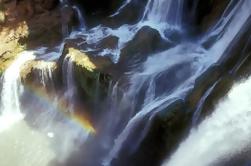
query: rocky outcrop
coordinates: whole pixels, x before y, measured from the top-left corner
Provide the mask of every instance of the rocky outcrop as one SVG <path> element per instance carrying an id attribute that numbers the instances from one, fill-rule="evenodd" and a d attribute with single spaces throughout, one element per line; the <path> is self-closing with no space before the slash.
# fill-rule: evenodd
<path id="1" fill-rule="evenodd" d="M 227 6 L 230 2 L 229 0 L 212 0 L 208 1 L 200 0 L 193 1 L 195 0 L 189 0 L 185 1 L 185 10 L 186 15 L 184 15 L 184 21 L 187 25 L 191 26 L 191 31 L 194 33 L 203 33 L 205 32 L 217 22 L 222 15 Z M 234 3 L 236 2 L 230 1 Z"/>
<path id="2" fill-rule="evenodd" d="M 32 60 L 27 62 L 21 67 L 20 73 L 21 81 L 22 81 L 24 85 L 29 85 L 29 86 L 38 88 L 43 89 L 48 91 L 53 89 L 54 90 L 59 89 L 61 86 L 61 84 L 59 76 L 60 76 L 59 69 L 57 63 L 52 61 L 36 60 Z"/>
<path id="3" fill-rule="evenodd" d="M 7 26 L 0 26 L 0 69 L 0 73 L 2 73 L 12 62 L 16 57 L 18 53 L 19 53 L 25 49 L 25 46 L 20 44 L 19 41 L 19 39 L 26 37 L 28 34 L 28 27 L 26 23 L 25 22 L 21 22 L 17 24 L 16 25 L 16 26 L 12 28 Z"/>
<path id="4" fill-rule="evenodd" d="M 187 108 L 186 104 L 181 100 L 177 100 L 170 105 L 165 108 L 161 111 L 154 114 L 149 114 L 141 121 L 139 125 L 135 126 L 132 132 L 127 140 L 123 145 L 123 147 L 118 156 L 118 160 L 114 159 L 111 165 L 116 166 L 125 166 L 129 165 L 136 166 L 140 165 L 149 166 L 157 166 L 161 165 L 163 160 L 166 156 L 174 151 L 177 145 L 177 142 L 181 141 L 187 133 L 189 129 L 188 126 L 190 122 L 190 115 L 186 112 Z M 144 139 L 140 142 L 136 142 L 142 137 L 144 132 L 145 132 Z M 131 146 L 127 146 L 132 142 L 137 145 L 137 147 Z"/>
<path id="5" fill-rule="evenodd" d="M 163 40 L 160 34 L 157 30 L 152 28 L 148 26 L 144 26 L 138 31 L 132 40 L 127 43 L 125 47 L 121 50 L 121 56 L 122 58 L 130 56 L 131 57 L 136 54 L 138 54 L 148 57 L 146 56 L 152 53 L 158 52 L 165 49 L 169 48 L 173 45 L 170 42 Z"/>
<path id="6" fill-rule="evenodd" d="M 80 6 L 83 10 L 85 17 L 86 15 L 86 22 L 88 27 L 96 25 L 101 23 L 99 22 L 104 19 L 110 15 L 118 9 L 119 7 L 125 0 L 109 0 L 105 1 L 95 0 L 76 0 L 72 1 L 74 2 Z"/>
<path id="7" fill-rule="evenodd" d="M 62 56 L 59 61 L 60 66 L 62 67 L 63 63 L 72 63 L 73 65 L 73 70 L 75 78 L 79 91 L 80 93 L 81 91 L 86 98 L 87 99 L 92 99 L 98 94 L 97 92 L 99 91 L 99 94 L 104 95 L 107 93 L 108 89 L 108 85 L 110 80 L 110 76 L 108 70 L 107 70 L 112 64 L 111 60 L 107 57 L 93 56 L 91 56 L 73 47 L 66 47 Z"/>
<path id="8" fill-rule="evenodd" d="M 28 48 L 33 48 L 39 45 L 40 47 L 44 43 L 52 43 L 52 41 L 59 41 L 59 37 L 55 37 L 61 35 L 61 30 L 60 15 L 56 16 L 58 12 L 57 10 L 49 11 L 49 10 L 56 7 L 56 3 L 50 6 L 45 5 L 54 1 L 40 1 L 35 3 L 31 0 L 22 0 L 18 1 L 14 0 L 5 0 L 0 2 L 0 15 L 1 19 L 0 24 L 0 39 L 1 37 L 0 46 L 0 73 L 3 72 L 16 57 L 18 53 Z M 45 10 L 39 12 L 39 6 Z"/>

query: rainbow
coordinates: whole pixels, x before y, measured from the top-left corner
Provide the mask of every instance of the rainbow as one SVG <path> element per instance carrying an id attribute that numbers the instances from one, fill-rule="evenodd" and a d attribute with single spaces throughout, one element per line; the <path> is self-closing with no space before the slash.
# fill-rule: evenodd
<path id="1" fill-rule="evenodd" d="M 46 104 L 51 107 L 56 107 L 55 111 L 56 110 L 58 110 L 58 113 L 61 113 L 67 119 L 71 121 L 76 122 L 82 129 L 91 134 L 96 134 L 96 131 L 88 115 L 84 109 L 82 108 L 75 109 L 74 111 L 70 112 L 68 107 L 69 103 L 68 104 L 64 97 L 59 98 L 59 96 L 52 92 L 49 92 L 45 90 L 45 88 L 38 87 L 31 84 L 25 84 L 24 86 L 27 91 Z M 58 98 L 57 103 L 55 103 L 55 99 Z"/>

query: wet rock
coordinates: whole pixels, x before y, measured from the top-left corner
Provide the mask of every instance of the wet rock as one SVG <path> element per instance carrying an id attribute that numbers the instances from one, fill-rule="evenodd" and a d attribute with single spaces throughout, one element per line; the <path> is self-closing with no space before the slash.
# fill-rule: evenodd
<path id="1" fill-rule="evenodd" d="M 109 58 L 105 57 L 95 56 L 90 56 L 83 52 L 75 48 L 71 47 L 69 48 L 65 48 L 64 55 L 60 58 L 59 62 L 62 68 L 63 63 L 66 63 L 66 60 L 72 61 L 73 65 L 73 69 L 75 77 L 76 82 L 80 93 L 81 91 L 87 99 L 92 99 L 96 96 L 98 91 L 100 91 L 101 96 L 106 94 L 107 93 L 110 76 L 108 70 L 106 70 L 112 63 Z"/>
<path id="2" fill-rule="evenodd" d="M 99 21 L 105 18 L 117 10 L 124 0 L 109 0 L 105 1 L 95 0 L 76 0 L 73 2 L 75 2 L 80 5 L 83 10 L 86 17 L 86 21 L 88 25 L 89 26 L 93 26 L 101 23 Z"/>
<path id="3" fill-rule="evenodd" d="M 189 128 L 189 116 L 187 115 L 185 103 L 181 100 L 177 100 L 165 108 L 160 109 L 160 111 L 152 114 L 148 114 L 144 119 L 135 126 L 129 137 L 123 145 L 122 149 L 118 155 L 117 159 L 114 159 L 111 165 L 114 166 L 125 166 L 129 165 L 134 166 L 142 165 L 147 166 L 157 166 L 161 165 L 166 156 L 170 154 L 178 146 L 178 142 L 184 137 L 187 132 Z M 139 141 L 141 137 L 143 140 Z M 131 146 L 132 142 L 134 146 Z"/>
<path id="4" fill-rule="evenodd" d="M 201 112 L 202 110 L 202 113 L 199 121 L 202 121 L 204 118 L 212 113 L 214 109 L 220 101 L 229 91 L 233 85 L 235 81 L 234 77 L 232 75 L 228 74 L 219 79 L 219 80 L 214 87 L 212 91 L 207 97 L 204 103 Z"/>
<path id="5" fill-rule="evenodd" d="M 219 63 L 223 65 L 226 71 L 231 71 L 231 70 L 236 72 L 236 74 L 237 78 L 239 74 L 243 75 L 245 70 L 247 73 L 247 74 L 251 72 L 243 68 L 249 67 L 244 64 L 248 63 L 250 51 L 251 51 L 251 41 L 250 37 L 251 33 L 251 18 L 249 18 L 249 19 L 243 28 L 241 29 L 239 34 L 234 38 L 232 43 L 227 49 L 224 54 L 225 55 L 221 58 Z M 239 68 L 241 68 L 239 72 L 238 73 Z"/>
<path id="6" fill-rule="evenodd" d="M 122 25 L 125 24 L 133 24 L 139 21 L 143 16 L 144 10 L 145 10 L 145 6 L 147 2 L 147 0 L 133 0 L 128 4 L 122 8 L 121 8 L 119 12 L 113 13 L 113 15 L 102 20 L 102 24 L 109 27 L 117 28 Z"/>
<path id="7" fill-rule="evenodd" d="M 196 33 L 200 32 L 204 32 L 210 29 L 219 19 L 223 13 L 227 6 L 230 2 L 229 0 L 212 0 L 208 1 L 200 0 L 196 1 L 192 0 L 189 0 L 184 3 L 186 3 L 185 8 L 186 6 L 186 15 L 184 15 L 184 22 L 189 25 L 193 25 L 191 27 L 192 32 Z M 195 28 L 193 27 L 194 25 L 195 27 Z"/>
<path id="8" fill-rule="evenodd" d="M 119 38 L 115 36 L 109 36 L 105 38 L 98 43 L 96 47 L 98 48 L 105 49 L 105 48 L 112 49 L 116 49 L 118 46 L 118 42 Z"/>
<path id="9" fill-rule="evenodd" d="M 132 40 L 127 43 L 125 47 L 121 50 L 121 60 L 130 58 L 134 58 L 136 54 L 137 56 L 139 58 L 143 58 L 143 59 L 147 57 L 147 55 L 162 51 L 163 50 L 171 47 L 173 45 L 172 44 L 164 40 L 160 35 L 158 31 L 148 26 L 145 26 L 140 29 Z M 140 56 L 137 55 L 142 55 Z"/>
<path id="10" fill-rule="evenodd" d="M 21 80 L 25 85 L 29 85 L 35 87 L 45 88 L 48 89 L 55 88 L 54 84 L 55 85 L 58 87 L 56 88 L 60 87 L 61 82 L 60 84 L 59 80 L 60 80 L 59 76 L 59 72 L 58 68 L 57 63 L 52 61 L 36 60 L 32 60 L 27 62 L 22 66 L 22 68 L 20 72 Z"/>
<path id="11" fill-rule="evenodd" d="M 195 84 L 193 89 L 188 95 L 186 98 L 187 103 L 190 109 L 190 110 L 194 110 L 198 104 L 199 102 L 199 101 L 203 95 L 208 89 L 210 87 L 221 77 L 223 71 L 221 66 L 216 65 L 211 67 L 204 73 L 198 78 L 196 79 Z"/>

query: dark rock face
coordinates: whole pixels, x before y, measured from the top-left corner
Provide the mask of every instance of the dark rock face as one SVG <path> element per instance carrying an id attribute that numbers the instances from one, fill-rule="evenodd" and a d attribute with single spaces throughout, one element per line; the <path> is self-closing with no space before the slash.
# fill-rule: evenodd
<path id="1" fill-rule="evenodd" d="M 228 47 L 223 56 L 217 64 L 211 67 L 196 80 L 194 89 L 189 93 L 184 102 L 180 102 L 181 104 L 174 103 L 166 109 L 155 115 L 149 116 L 151 115 L 146 116 L 145 119 L 138 123 L 123 146 L 119 154 L 118 158 L 114 160 L 112 165 L 117 166 L 131 165 L 134 166 L 142 165 L 151 166 L 160 165 L 165 156 L 163 154 L 168 156 L 177 146 L 180 141 L 187 133 L 191 125 L 191 121 L 194 113 L 203 95 L 208 91 L 210 87 L 213 87 L 210 93 L 206 97 L 204 102 L 202 103 L 201 114 L 197 123 L 201 122 L 205 117 L 209 116 L 220 101 L 229 91 L 235 82 L 241 79 L 244 79 L 251 74 L 250 65 L 251 50 L 250 29 L 250 22 L 240 31 L 237 38 L 234 39 L 234 43 Z M 149 123 L 151 124 L 149 130 L 145 133 L 143 141 L 138 144 L 137 139 L 141 136 L 142 132 Z M 239 161 L 246 161 L 242 157 L 241 159 L 237 158 L 235 163 L 242 163 Z M 137 147 L 130 145 L 131 142 L 136 143 Z M 229 164 L 229 161 L 225 162 Z"/>
<path id="2" fill-rule="evenodd" d="M 116 11 L 123 2 L 123 0 L 109 0 L 105 1 L 95 0 L 74 0 L 75 3 L 81 6 L 86 17 L 85 17 L 89 27 L 100 23 L 100 19 L 101 20 L 105 18 L 111 14 Z"/>
<path id="3" fill-rule="evenodd" d="M 39 88 L 47 91 L 59 89 L 62 86 L 60 81 L 58 80 L 62 79 L 58 76 L 60 76 L 59 69 L 56 62 L 50 61 L 52 62 L 40 60 L 34 60 L 26 62 L 23 66 L 22 66 L 20 74 L 21 76 L 21 80 L 24 85 L 29 85 L 27 86 Z M 41 80 L 41 76 L 45 78 Z M 45 88 L 45 84 L 46 82 L 46 86 Z"/>
<path id="4" fill-rule="evenodd" d="M 195 33 L 202 33 L 206 31 L 213 25 L 214 25 L 223 13 L 230 1 L 228 0 L 212 0 L 208 1 L 200 0 L 195 1 L 193 0 L 188 0 L 187 2 L 186 0 L 185 11 L 186 15 L 184 15 L 184 22 L 190 27 L 192 32 Z"/>
<path id="5" fill-rule="evenodd" d="M 159 52 L 171 47 L 173 44 L 163 39 L 162 38 L 158 31 L 150 27 L 146 26 L 144 26 L 139 30 L 131 41 L 129 41 L 121 51 L 121 60 L 119 61 L 123 61 L 124 59 L 133 58 L 136 56 L 139 58 L 143 58 L 144 59 L 149 55 L 154 53 Z"/>
<path id="6" fill-rule="evenodd" d="M 83 52 L 82 52 L 76 48 L 76 42 L 80 42 L 78 40 L 74 40 L 72 41 L 68 41 L 68 42 L 65 46 L 63 53 L 58 62 L 58 64 L 62 71 L 63 65 L 63 64 L 68 58 L 68 61 L 72 61 L 73 67 L 74 76 L 78 89 L 79 94 L 83 94 L 81 95 L 87 100 L 94 100 L 94 99 L 98 93 L 99 92 L 100 97 L 103 97 L 107 95 L 107 94 L 110 78 L 109 70 L 108 69 L 112 64 L 111 60 L 107 57 L 93 56 L 91 56 Z"/>
<path id="7" fill-rule="evenodd" d="M 117 27 L 124 24 L 133 24 L 139 21 L 143 16 L 144 10 L 145 10 L 145 6 L 147 2 L 147 0 L 132 0 L 131 2 L 122 8 L 121 9 L 119 12 L 111 17 L 108 17 L 102 21 L 102 23 L 103 25 L 116 28 Z"/>
<path id="8" fill-rule="evenodd" d="M 186 107 L 185 103 L 181 100 L 177 100 L 172 104 L 156 114 L 148 115 L 136 126 L 127 140 L 124 144 L 122 149 L 119 154 L 118 160 L 114 159 L 112 163 L 113 166 L 128 166 L 126 165 L 135 166 L 143 165 L 146 166 L 157 166 L 161 165 L 165 157 L 173 151 L 176 147 L 178 142 L 184 137 L 187 132 L 190 119 L 186 111 Z M 143 142 L 138 142 L 140 137 L 142 137 L 142 133 L 144 136 Z M 149 125 L 144 124 L 147 120 Z M 132 141 L 134 145 L 130 145 Z"/>

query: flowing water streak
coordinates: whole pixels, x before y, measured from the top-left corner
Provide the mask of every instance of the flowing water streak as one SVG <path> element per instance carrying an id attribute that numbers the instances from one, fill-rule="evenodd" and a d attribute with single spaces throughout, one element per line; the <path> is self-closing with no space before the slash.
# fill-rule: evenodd
<path id="1" fill-rule="evenodd" d="M 44 87 L 48 86 L 47 85 L 47 84 L 51 84 L 50 86 L 54 88 L 55 86 L 53 80 L 53 68 L 54 70 L 56 66 L 55 66 L 54 62 L 40 62 L 42 63 L 38 65 L 41 65 L 39 66 L 41 69 L 39 74 L 41 79 L 41 81 Z"/>
<path id="2" fill-rule="evenodd" d="M 181 28 L 181 24 L 183 11 L 183 0 L 175 0 L 177 1 L 171 0 L 149 0 L 147 4 L 146 9 L 143 16 L 143 20 L 147 20 L 156 24 L 162 23 L 169 24 L 169 26 L 173 26 L 175 28 Z"/>
<path id="3" fill-rule="evenodd" d="M 77 92 L 76 91 L 76 86 L 74 78 L 73 65 L 73 60 L 71 56 L 67 56 L 64 58 L 63 65 L 63 73 L 65 73 L 66 77 L 64 77 L 63 82 L 65 87 L 65 91 L 64 96 L 66 98 L 69 110 L 69 112 L 73 112 L 74 110 L 74 104 L 75 96 Z"/>
<path id="4" fill-rule="evenodd" d="M 85 30 L 85 20 L 82 13 L 80 9 L 77 5 L 75 5 L 71 8 L 73 8 L 77 14 L 79 26 L 78 24 L 78 30 L 83 31 Z"/>
<path id="5" fill-rule="evenodd" d="M 182 56 L 184 59 L 184 55 L 191 55 L 185 58 L 189 61 L 187 63 L 191 65 L 193 67 L 185 71 L 191 71 L 191 77 L 186 80 L 183 80 L 183 84 L 177 85 L 176 89 L 162 94 L 163 95 L 155 95 L 159 97 L 154 97 L 154 94 L 147 95 L 145 99 L 146 104 L 154 102 L 161 100 L 167 101 L 173 97 L 178 98 L 185 94 L 188 90 L 192 88 L 195 80 L 200 75 L 213 64 L 217 62 L 222 57 L 223 53 L 233 40 L 238 34 L 243 26 L 246 22 L 251 13 L 251 10 L 246 10 L 251 7 L 251 2 L 247 0 L 244 0 L 240 7 L 240 11 L 236 13 L 233 17 L 229 22 L 225 28 L 225 32 L 220 38 L 208 51 L 198 50 L 199 46 L 197 46 L 198 48 L 193 50 L 190 44 L 185 44 L 184 43 L 185 47 L 180 46 L 176 46 L 177 52 L 170 52 L 170 55 L 174 56 L 173 60 L 175 65 L 182 63 Z M 144 106 L 135 116 L 130 119 L 127 125 L 121 133 L 116 140 L 114 145 L 108 156 L 104 161 L 104 165 L 109 165 L 112 160 L 117 156 L 124 142 L 131 132 L 135 124 L 147 114 L 153 110 L 144 109 Z M 168 52 L 164 52 L 163 55 L 164 59 L 160 58 L 157 54 L 153 57 L 150 57 L 145 63 L 146 68 L 144 72 L 140 75 L 148 76 L 147 81 L 150 85 L 154 85 L 152 79 L 157 79 L 159 74 L 165 71 L 169 71 L 172 67 L 163 62 L 168 62 L 168 60 L 170 64 L 171 58 L 164 60 L 166 58 L 168 58 Z M 133 94 L 137 93 L 137 89 L 142 85 L 144 85 L 144 77 L 140 77 L 136 73 L 136 77 L 132 76 L 133 81 L 131 86 L 128 91 L 131 89 Z M 156 91 L 151 87 L 159 87 L 156 85 L 154 86 L 149 86 L 147 91 L 152 92 Z M 183 51 L 187 49 L 191 51 L 189 52 Z M 173 80 L 174 82 L 178 82 L 177 80 Z M 157 65 L 154 65 L 155 60 Z M 132 86 L 138 87 L 136 89 Z M 187 64 L 183 61 L 184 65 Z M 232 9 L 236 11 L 236 8 Z M 130 94 L 127 96 L 131 96 Z"/>
<path id="6" fill-rule="evenodd" d="M 136 125 L 147 115 L 153 113 L 154 110 L 164 104 L 170 103 L 178 98 L 184 98 L 186 92 L 192 88 L 195 80 L 206 68 L 197 67 L 203 65 L 194 60 L 200 58 L 204 54 L 196 53 L 196 47 L 194 52 L 186 52 L 186 47 L 193 48 L 189 45 L 185 45 L 183 46 L 178 46 L 174 48 L 168 50 L 152 57 L 149 57 L 147 61 L 143 65 L 144 70 L 138 73 L 134 73 L 131 77 L 131 85 L 128 90 L 126 94 L 127 98 L 127 103 L 131 103 L 128 109 L 124 109 L 127 111 L 135 111 L 127 114 L 133 115 L 135 116 L 128 117 L 128 123 L 119 135 L 115 141 L 114 145 L 110 151 L 108 157 L 107 155 L 102 165 L 109 166 L 112 160 L 116 158 L 122 147 L 124 143 Z M 157 85 L 158 79 L 163 73 L 167 72 L 180 64 L 186 66 L 184 69 L 180 68 L 176 70 L 182 75 L 176 75 L 175 78 L 172 74 L 167 79 L 167 83 L 172 77 L 172 81 L 177 83 L 168 85 L 168 83 L 164 85 L 170 91 L 162 91 L 157 94 L 155 87 L 159 86 L 161 85 Z M 132 104 L 131 99 L 136 100 L 135 96 L 139 94 L 140 89 L 145 86 L 147 84 L 146 91 L 147 91 L 144 102 L 141 109 L 137 113 L 133 106 L 137 104 L 135 100 Z M 170 55 L 175 55 L 175 58 L 169 58 Z M 190 71 L 188 74 L 182 71 Z M 136 140 L 137 142 L 141 143 L 141 140 Z M 184 56 L 188 56 L 185 59 Z M 122 117 L 125 119 L 125 116 Z"/>
<path id="7" fill-rule="evenodd" d="M 32 52 L 25 51 L 25 52 L 20 53 L 15 61 L 11 64 L 9 68 L 7 68 L 3 75 L 2 82 L 1 101 L 1 106 L 0 127 L 0 132 L 11 126 L 14 123 L 22 119 L 23 118 L 23 114 L 21 112 L 20 108 L 19 97 L 22 93 L 23 87 L 21 83 L 20 76 L 20 69 L 24 63 L 35 58 L 35 57 Z"/>
<path id="8" fill-rule="evenodd" d="M 19 98 L 22 94 L 24 89 L 20 79 L 20 70 L 23 64 L 28 61 L 34 59 L 35 57 L 33 52 L 23 51 L 25 52 L 20 53 L 17 58 L 4 73 L 3 78 L 1 96 L 1 105 L 0 128 L 0 148 L 5 152 L 0 154 L 0 165 L 9 166 L 15 166 L 20 165 L 31 166 L 35 165 L 42 166 L 47 166 L 51 160 L 55 157 L 55 154 L 51 151 L 49 147 L 50 143 L 46 135 L 43 135 L 33 130 L 28 126 L 24 120 L 23 121 L 24 116 L 21 111 Z"/>
<path id="9" fill-rule="evenodd" d="M 251 148 L 251 120 L 250 122 L 251 114 L 251 77 L 249 79 L 234 86 L 225 98 L 218 105 L 211 116 L 202 122 L 197 128 L 192 129 L 190 134 L 186 140 L 178 146 L 179 147 L 169 160 L 162 165 L 164 166 L 182 166 L 186 165 L 201 166 L 209 166 L 213 164 L 221 159 L 229 159 L 234 156 L 242 152 Z"/>
<path id="10" fill-rule="evenodd" d="M 112 17 L 113 17 L 117 15 L 121 12 L 122 8 L 123 10 L 125 6 L 126 7 L 129 3 L 131 3 L 132 0 L 127 0 L 122 4 L 121 8 L 120 6 L 119 9 L 113 14 L 109 16 Z"/>
<path id="11" fill-rule="evenodd" d="M 205 102 L 207 98 L 211 93 L 218 82 L 217 80 L 217 82 L 213 84 L 214 85 L 210 87 L 201 98 L 197 107 L 193 115 L 192 121 L 192 125 L 194 126 L 197 125 L 199 119 L 201 114 L 201 112 L 203 108 Z"/>
<path id="12" fill-rule="evenodd" d="M 180 32 L 182 28 L 181 20 L 182 20 L 184 0 L 150 0 L 147 4 L 143 15 L 140 21 L 133 25 L 128 25 L 126 24 L 114 29 L 108 27 L 98 26 L 89 30 L 85 33 L 86 37 L 87 44 L 95 44 L 99 42 L 103 39 L 109 36 L 115 36 L 119 38 L 118 47 L 114 49 L 103 49 L 98 53 L 100 56 L 111 55 L 114 62 L 117 63 L 120 57 L 120 50 L 124 48 L 125 44 L 131 40 L 132 40 L 136 33 L 144 26 L 148 26 L 153 28 L 159 31 L 160 35 L 167 40 L 169 40 L 167 37 L 172 30 L 176 30 Z M 124 4 L 118 12 L 129 3 L 132 1 L 128 0 Z M 96 51 L 98 50 L 88 48 L 86 51 Z M 114 13 L 117 14 L 119 13 Z"/>

